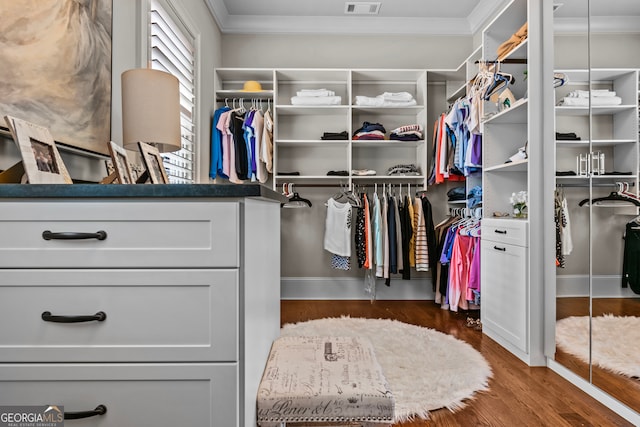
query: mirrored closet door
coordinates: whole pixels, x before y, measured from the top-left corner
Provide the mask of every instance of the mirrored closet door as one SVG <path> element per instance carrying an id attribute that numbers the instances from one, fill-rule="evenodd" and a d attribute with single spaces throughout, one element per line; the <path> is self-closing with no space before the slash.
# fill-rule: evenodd
<path id="1" fill-rule="evenodd" d="M 640 273 L 640 236 L 640 199 L 638 186 L 639 142 L 639 83 L 640 56 L 629 53 L 640 51 L 640 2 L 633 0 L 565 0 L 554 12 L 555 89 L 556 101 L 555 114 L 556 204 L 556 344 L 555 361 L 627 406 L 640 412 L 640 366 L 638 356 L 640 325 Z"/>

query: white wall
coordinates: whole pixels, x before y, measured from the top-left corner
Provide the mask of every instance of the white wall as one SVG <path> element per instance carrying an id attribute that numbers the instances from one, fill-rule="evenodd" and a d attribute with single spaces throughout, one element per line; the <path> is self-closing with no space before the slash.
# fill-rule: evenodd
<path id="1" fill-rule="evenodd" d="M 461 36 L 339 35 L 285 35 L 264 35 L 224 34 L 222 38 L 222 62 L 225 67 L 328 68 L 456 68 L 472 52 L 472 36 Z"/>

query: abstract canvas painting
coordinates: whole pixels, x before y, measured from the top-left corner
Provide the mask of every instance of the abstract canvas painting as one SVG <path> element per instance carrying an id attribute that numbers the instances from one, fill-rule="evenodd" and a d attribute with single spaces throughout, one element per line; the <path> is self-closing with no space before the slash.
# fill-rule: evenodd
<path id="1" fill-rule="evenodd" d="M 110 139 L 111 105 L 111 56 L 112 0 L 27 0 L 15 1 L 1 0 L 0 5 L 0 56 L 2 63 L 0 70 L 0 116 L 10 115 L 48 128 L 56 142 L 108 155 L 108 143 Z"/>

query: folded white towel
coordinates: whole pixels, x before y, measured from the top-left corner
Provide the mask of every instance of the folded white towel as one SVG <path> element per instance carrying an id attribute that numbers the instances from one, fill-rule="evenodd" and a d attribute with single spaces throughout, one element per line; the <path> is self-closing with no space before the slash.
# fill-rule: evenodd
<path id="1" fill-rule="evenodd" d="M 598 89 L 596 90 L 592 90 L 591 93 L 593 97 L 615 97 L 617 92 L 606 89 Z M 574 90 L 567 94 L 567 97 L 572 98 L 589 98 L 589 91 L 581 90 Z"/>
<path id="2" fill-rule="evenodd" d="M 356 96 L 355 105 L 361 106 L 384 107 L 400 107 L 411 106 L 416 105 L 416 100 L 412 99 L 408 101 L 390 101 L 385 99 L 381 97 L 376 97 Z"/>
<path id="3" fill-rule="evenodd" d="M 291 98 L 291 104 L 294 105 L 341 105 L 341 96 L 295 96 Z"/>
<path id="4" fill-rule="evenodd" d="M 397 101 L 404 102 L 413 100 L 413 96 L 410 93 L 406 92 L 394 92 L 396 93 L 389 92 L 385 92 L 382 94 L 377 96 L 382 98 L 387 101 Z"/>
<path id="5" fill-rule="evenodd" d="M 324 89 L 303 89 L 299 91 L 297 91 L 297 96 L 302 97 L 322 97 L 335 96 L 335 92 L 330 90 Z"/>
<path id="6" fill-rule="evenodd" d="M 621 105 L 622 101 L 620 97 L 614 96 L 608 96 L 604 97 L 591 97 L 591 106 L 606 106 Z M 562 99 L 558 105 L 571 106 L 589 106 L 589 99 L 580 97 L 566 97 Z"/>

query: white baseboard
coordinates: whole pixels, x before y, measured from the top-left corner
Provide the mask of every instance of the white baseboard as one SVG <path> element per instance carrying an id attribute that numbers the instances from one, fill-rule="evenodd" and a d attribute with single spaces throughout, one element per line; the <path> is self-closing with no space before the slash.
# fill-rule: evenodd
<path id="1" fill-rule="evenodd" d="M 369 295 L 364 292 L 364 278 L 299 277 L 282 277 L 281 282 L 281 291 L 282 299 L 335 299 L 339 300 L 370 299 Z M 390 287 L 385 286 L 383 280 L 376 278 L 376 299 L 385 300 L 434 300 L 435 296 L 432 290 L 431 277 L 410 280 L 392 279 Z M 625 298 L 640 297 L 629 288 L 621 288 L 621 277 L 617 275 L 602 275 L 593 277 L 593 296 L 600 298 Z M 585 297 L 589 295 L 589 275 L 558 275 L 556 285 L 557 297 Z"/>
<path id="2" fill-rule="evenodd" d="M 593 296 L 599 298 L 621 298 L 640 297 L 629 288 L 621 288 L 621 275 L 595 275 L 592 280 Z M 556 293 L 557 297 L 587 297 L 589 294 L 589 275 L 558 275 L 556 279 Z"/>
<path id="3" fill-rule="evenodd" d="M 364 278 L 299 277 L 282 277 L 281 282 L 281 299 L 357 300 L 370 299 L 370 295 L 364 291 Z M 392 279 L 390 286 L 386 286 L 383 279 L 376 279 L 376 300 L 434 300 L 435 296 L 432 290 L 432 283 L 430 277 L 410 280 Z"/>

